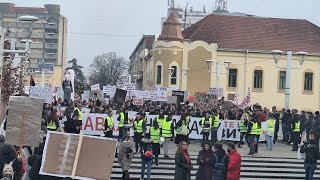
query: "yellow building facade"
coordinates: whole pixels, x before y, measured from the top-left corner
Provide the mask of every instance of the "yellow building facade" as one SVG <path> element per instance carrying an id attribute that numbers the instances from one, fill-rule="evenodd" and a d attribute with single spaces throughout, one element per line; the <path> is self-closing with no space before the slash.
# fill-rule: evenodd
<path id="1" fill-rule="evenodd" d="M 295 20 L 268 18 L 235 17 L 218 15 L 210 15 L 181 33 L 179 26 L 180 24 L 172 13 L 164 24 L 161 35 L 154 43 L 154 47 L 142 61 L 143 81 L 143 89 L 148 89 L 147 82 L 153 81 L 155 86 L 175 88 L 189 92 L 189 96 L 193 96 L 197 92 L 208 92 L 209 88 L 223 88 L 223 96 L 232 101 L 234 96 L 238 92 L 242 101 L 247 94 L 250 87 L 251 91 L 252 103 L 258 103 L 264 107 L 270 108 L 275 105 L 279 109 L 285 107 L 285 95 L 287 50 L 291 50 L 293 54 L 291 59 L 290 98 L 289 108 L 295 108 L 299 110 L 315 111 L 320 109 L 320 84 L 319 80 L 320 70 L 320 28 L 305 20 Z M 276 62 L 272 50 L 282 50 L 283 54 L 275 56 L 280 61 Z M 299 51 L 309 52 L 305 58 Z"/>

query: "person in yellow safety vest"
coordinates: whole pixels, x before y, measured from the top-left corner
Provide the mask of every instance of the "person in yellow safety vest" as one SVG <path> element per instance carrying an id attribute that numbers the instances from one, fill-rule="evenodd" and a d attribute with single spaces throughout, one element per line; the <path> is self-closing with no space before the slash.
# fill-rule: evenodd
<path id="1" fill-rule="evenodd" d="M 60 127 L 57 115 L 57 110 L 53 110 L 53 112 L 52 110 L 46 121 L 46 126 L 49 131 L 57 131 L 59 128 Z"/>
<path id="2" fill-rule="evenodd" d="M 169 142 L 174 138 L 174 126 L 172 122 L 173 118 L 172 120 L 172 114 L 170 113 L 169 112 L 168 116 L 164 122 L 163 120 L 162 127 L 161 133 L 163 138 L 164 136 L 165 141 L 164 142 L 164 158 L 169 159 L 167 158 L 171 158 L 168 155 L 169 146 Z"/>
<path id="3" fill-rule="evenodd" d="M 207 111 L 204 117 L 203 116 L 200 122 L 200 126 L 202 127 L 202 132 L 201 132 L 203 136 L 202 143 L 202 144 L 206 141 L 208 141 L 210 132 L 210 130 L 207 130 L 212 127 L 213 123 L 212 121 L 212 117 L 210 115 L 210 111 Z"/>
<path id="4" fill-rule="evenodd" d="M 243 111 L 244 110 L 239 109 L 241 110 L 239 111 L 244 113 L 242 115 L 240 119 L 239 126 L 240 136 L 240 140 L 238 144 L 238 148 L 242 148 L 241 146 L 243 143 L 244 136 L 246 141 L 246 143 L 247 141 L 248 143 L 246 134 L 247 130 L 247 126 L 248 122 L 247 121 L 249 116 L 247 112 L 243 112 Z"/>
<path id="5" fill-rule="evenodd" d="M 213 122 L 211 130 L 211 144 L 214 145 L 217 141 L 218 140 L 217 137 L 217 133 L 219 126 L 219 122 L 220 118 L 219 117 L 219 112 L 218 114 L 217 110 L 214 109 L 213 112 L 213 117 L 212 115 Z"/>
<path id="6" fill-rule="evenodd" d="M 122 110 L 119 114 L 118 119 L 117 117 L 118 124 L 118 128 L 119 132 L 118 141 L 121 142 L 122 142 L 124 137 L 125 137 L 126 133 L 125 131 L 128 130 L 124 128 L 124 125 L 128 125 L 129 124 L 128 109 L 126 109 Z"/>
<path id="7" fill-rule="evenodd" d="M 274 114 L 273 113 L 269 113 L 268 116 L 268 120 L 267 118 L 266 125 L 267 125 L 265 130 L 264 131 L 265 136 L 266 134 L 267 150 L 272 151 L 273 146 L 273 142 L 275 127 L 276 120 L 272 117 L 274 117 Z"/>
<path id="8" fill-rule="evenodd" d="M 160 114 L 156 116 L 156 119 L 158 122 L 160 130 L 162 128 L 162 124 L 165 119 L 166 119 L 166 115 L 164 115 L 164 113 L 162 109 L 161 109 L 159 113 Z"/>
<path id="9" fill-rule="evenodd" d="M 79 119 L 77 120 L 82 121 L 82 110 L 81 112 L 82 105 L 79 103 L 77 103 L 77 107 L 74 108 L 74 112 L 72 113 L 77 113 L 79 117 Z"/>
<path id="10" fill-rule="evenodd" d="M 261 117 L 257 118 L 257 129 L 256 136 L 255 149 L 255 153 L 258 153 L 258 147 L 260 146 L 258 146 L 261 134 L 263 133 L 261 125 L 261 121 L 260 118 Z"/>
<path id="11" fill-rule="evenodd" d="M 258 123 L 257 122 L 259 118 L 259 116 L 258 115 L 254 115 L 252 118 L 251 115 L 248 119 L 247 133 L 249 146 L 250 147 L 250 151 L 249 151 L 248 155 L 253 155 L 255 152 L 255 148 L 254 144 L 257 132 L 258 127 Z"/>
<path id="12" fill-rule="evenodd" d="M 138 153 L 139 145 L 140 147 L 140 153 L 142 150 L 142 143 L 141 141 L 143 137 L 143 135 L 146 131 L 146 125 L 145 121 L 142 117 L 141 114 L 138 113 L 136 116 L 136 118 L 133 124 L 134 136 L 135 146 L 136 150 L 135 153 Z"/>
<path id="13" fill-rule="evenodd" d="M 188 125 L 187 118 L 185 113 L 182 113 L 180 117 L 180 119 L 177 123 L 175 129 L 176 127 L 176 133 L 175 144 L 177 144 L 177 145 L 182 141 L 188 142 Z"/>
<path id="14" fill-rule="evenodd" d="M 298 149 L 298 145 L 300 141 L 301 122 L 300 119 L 301 118 L 299 114 L 294 114 L 293 119 L 294 117 L 294 119 L 291 124 L 292 136 L 293 146 L 292 151 L 297 151 Z"/>
<path id="15" fill-rule="evenodd" d="M 150 127 L 150 135 L 153 140 L 152 149 L 153 154 L 155 158 L 155 165 L 158 166 L 158 157 L 160 153 L 160 143 L 161 131 L 158 124 L 157 120 L 155 120 L 157 119 L 153 120 L 152 127 Z"/>
<path id="16" fill-rule="evenodd" d="M 114 121 L 112 117 L 113 113 L 112 111 L 108 111 L 108 114 L 104 121 L 104 131 L 105 137 L 112 138 L 113 136 Z"/>

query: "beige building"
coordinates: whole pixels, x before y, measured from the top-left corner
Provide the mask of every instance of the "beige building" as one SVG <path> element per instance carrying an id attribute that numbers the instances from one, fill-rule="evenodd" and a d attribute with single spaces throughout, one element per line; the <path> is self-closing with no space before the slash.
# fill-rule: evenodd
<path id="1" fill-rule="evenodd" d="M 46 71 L 44 78 L 44 86 L 54 86 L 61 87 L 62 82 L 61 81 L 64 71 L 67 66 L 66 52 L 67 42 L 67 19 L 60 14 L 60 5 L 48 4 L 43 7 L 18 7 L 11 3 L 0 3 L 0 25 L 5 33 L 5 38 L 15 43 L 15 49 L 24 49 L 24 43 L 20 43 L 20 40 L 25 39 L 29 36 L 30 23 L 26 22 L 19 22 L 17 17 L 28 15 L 38 17 L 39 21 L 35 22 L 32 26 L 32 33 L 31 38 L 32 42 L 29 57 L 30 62 L 27 67 L 26 72 L 26 76 L 33 75 L 36 85 L 37 86 L 41 86 L 42 79 L 41 70 L 41 64 L 45 63 L 46 69 L 52 72 Z"/>
<path id="2" fill-rule="evenodd" d="M 237 90 L 242 100 L 250 87 L 252 92 L 252 102 L 270 108 L 275 105 L 278 109 L 284 107 L 285 101 L 286 65 L 287 51 L 291 50 L 293 54 L 291 62 L 290 99 L 290 108 L 296 108 L 300 110 L 320 110 L 320 98 L 319 94 L 320 86 L 319 78 L 320 72 L 320 28 L 306 20 L 248 17 L 211 14 L 182 32 L 180 28 L 180 24 L 174 14 L 171 14 L 163 25 L 163 29 L 161 34 L 154 44 L 153 50 L 143 59 L 142 64 L 143 77 L 142 81 L 145 89 L 147 89 L 146 81 L 154 81 L 157 86 L 170 87 L 188 91 L 191 96 L 196 92 L 208 92 L 209 87 L 218 87 L 223 88 L 223 95 L 232 99 Z M 275 57 L 280 61 L 276 63 L 271 50 L 281 50 L 285 53 Z M 308 52 L 308 56 L 302 58 L 301 51 Z"/>

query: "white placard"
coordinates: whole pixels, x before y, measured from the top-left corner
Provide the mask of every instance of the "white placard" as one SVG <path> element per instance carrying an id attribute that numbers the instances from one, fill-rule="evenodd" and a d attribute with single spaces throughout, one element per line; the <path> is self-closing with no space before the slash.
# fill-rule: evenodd
<path id="1" fill-rule="evenodd" d="M 92 85 L 90 86 L 91 90 L 100 90 L 100 85 L 98 84 L 94 84 L 96 85 Z"/>
<path id="2" fill-rule="evenodd" d="M 213 95 L 217 95 L 215 96 L 222 97 L 223 95 L 223 88 L 209 88 L 208 93 L 208 94 Z"/>
<path id="3" fill-rule="evenodd" d="M 53 96 L 54 92 L 54 88 L 48 87 L 42 87 L 32 86 L 30 87 L 29 96 L 32 97 L 36 97 L 44 99 L 44 102 L 47 103 L 52 103 L 54 99 Z"/>
<path id="4" fill-rule="evenodd" d="M 137 98 L 140 98 L 146 100 L 150 100 L 150 92 L 148 91 L 135 90 L 134 92 L 134 96 Z"/>

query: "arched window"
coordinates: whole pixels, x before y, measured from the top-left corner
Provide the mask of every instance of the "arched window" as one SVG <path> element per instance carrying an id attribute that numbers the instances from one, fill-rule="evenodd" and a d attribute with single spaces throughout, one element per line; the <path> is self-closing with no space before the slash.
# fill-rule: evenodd
<path id="1" fill-rule="evenodd" d="M 163 65 L 159 60 L 156 64 L 155 69 L 156 67 L 156 74 L 155 81 L 157 85 L 161 85 L 163 80 Z"/>

